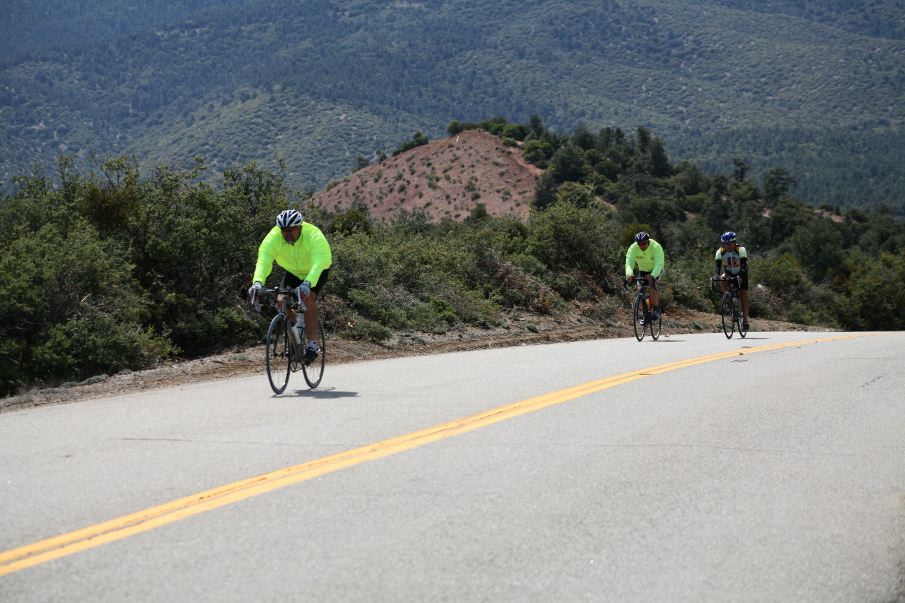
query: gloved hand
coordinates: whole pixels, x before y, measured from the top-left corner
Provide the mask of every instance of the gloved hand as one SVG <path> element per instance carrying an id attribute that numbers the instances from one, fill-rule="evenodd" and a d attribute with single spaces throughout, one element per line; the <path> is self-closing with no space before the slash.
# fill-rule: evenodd
<path id="1" fill-rule="evenodd" d="M 311 292 L 311 283 L 307 280 L 302 282 L 299 286 L 299 292 L 302 297 L 307 297 Z"/>
<path id="2" fill-rule="evenodd" d="M 249 299 L 252 303 L 256 299 L 261 296 L 263 289 L 262 283 L 256 281 L 248 290 Z"/>

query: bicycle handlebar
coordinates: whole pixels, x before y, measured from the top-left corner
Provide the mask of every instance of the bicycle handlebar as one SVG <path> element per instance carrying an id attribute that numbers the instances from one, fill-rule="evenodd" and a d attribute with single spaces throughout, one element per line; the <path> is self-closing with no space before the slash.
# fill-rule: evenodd
<path id="1" fill-rule="evenodd" d="M 296 294 L 292 296 L 299 302 L 299 308 L 303 313 L 307 311 L 307 307 L 298 292 L 299 287 L 291 287 L 280 286 L 272 288 L 263 288 L 259 291 L 262 298 L 272 298 L 282 294 Z M 256 297 L 254 294 L 249 302 L 259 314 L 263 305 L 263 304 L 257 301 Z"/>
<path id="2" fill-rule="evenodd" d="M 741 287 L 740 275 L 725 274 L 724 277 L 717 276 L 713 276 L 710 278 L 711 284 L 711 291 L 716 292 L 716 283 L 720 283 L 724 282 L 727 283 L 728 288 L 731 292 Z"/>
<path id="3" fill-rule="evenodd" d="M 647 277 L 651 275 L 648 274 L 640 275 L 632 275 L 632 283 L 636 284 L 639 287 L 649 287 L 650 283 Z M 628 289 L 629 281 L 629 277 L 625 277 L 623 283 L 624 289 Z"/>

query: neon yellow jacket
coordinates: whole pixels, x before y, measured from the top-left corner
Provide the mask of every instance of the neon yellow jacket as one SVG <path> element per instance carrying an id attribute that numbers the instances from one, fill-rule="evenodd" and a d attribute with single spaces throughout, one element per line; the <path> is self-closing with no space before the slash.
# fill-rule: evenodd
<path id="1" fill-rule="evenodd" d="M 280 266 L 300 279 L 309 281 L 315 287 L 322 272 L 332 265 L 332 254 L 330 246 L 320 229 L 309 223 L 303 222 L 300 236 L 293 246 L 284 240 L 280 228 L 276 226 L 268 233 L 260 245 L 253 281 L 264 283 L 272 270 L 274 260 Z"/>
<path id="2" fill-rule="evenodd" d="M 656 241 L 650 238 L 648 249 L 642 251 L 636 242 L 629 247 L 626 254 L 625 269 L 625 276 L 633 276 L 635 265 L 637 264 L 639 271 L 649 273 L 655 278 L 659 277 L 663 270 L 665 261 L 663 247 Z"/>

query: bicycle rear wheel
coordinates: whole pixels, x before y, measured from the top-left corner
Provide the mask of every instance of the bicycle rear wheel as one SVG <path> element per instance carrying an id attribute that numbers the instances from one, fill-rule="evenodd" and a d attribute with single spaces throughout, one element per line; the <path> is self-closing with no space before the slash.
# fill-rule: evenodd
<path id="1" fill-rule="evenodd" d="M 265 361 L 269 382 L 274 392 L 279 395 L 286 389 L 291 368 L 292 355 L 285 314 L 279 313 L 271 321 L 266 338 L 266 350 Z"/>
<path id="2" fill-rule="evenodd" d="M 732 296 L 730 292 L 725 292 L 722 297 L 720 311 L 723 331 L 727 339 L 731 339 L 733 335 L 735 327 L 733 312 Z"/>
<path id="3" fill-rule="evenodd" d="M 320 351 L 318 357 L 310 363 L 302 362 L 302 369 L 305 380 L 309 387 L 313 389 L 317 387 L 322 379 L 325 366 L 327 351 L 327 346 L 325 334 L 323 326 L 323 322 L 319 317 L 318 324 L 318 339 Z M 309 338 L 306 332 L 303 349 L 307 348 Z"/>
<path id="4" fill-rule="evenodd" d="M 642 294 L 638 294 L 635 298 L 632 307 L 632 323 L 635 337 L 640 343 L 645 335 L 645 326 L 641 322 L 645 315 L 645 305 Z"/>

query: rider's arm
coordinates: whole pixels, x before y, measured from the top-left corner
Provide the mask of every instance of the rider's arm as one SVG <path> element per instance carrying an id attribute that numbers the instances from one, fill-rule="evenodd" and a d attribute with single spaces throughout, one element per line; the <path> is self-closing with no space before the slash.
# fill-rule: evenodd
<path id="1" fill-rule="evenodd" d="M 278 243 L 281 238 L 280 228 L 274 227 L 263 240 L 259 247 L 257 261 L 253 278 L 253 282 L 259 282 L 263 284 L 272 271 L 275 254 L 274 255 L 273 246 Z"/>
<path id="2" fill-rule="evenodd" d="M 747 275 L 748 269 L 747 253 L 745 247 L 739 247 L 740 263 L 740 275 L 744 276 Z"/>
<path id="3" fill-rule="evenodd" d="M 658 242 L 654 250 L 654 266 L 651 274 L 654 278 L 658 278 L 661 274 L 663 270 L 665 262 L 664 252 L 662 247 Z"/>
<path id="4" fill-rule="evenodd" d="M 332 252 L 328 242 L 320 229 L 311 224 L 305 223 L 303 236 L 309 237 L 306 243 L 310 251 L 311 261 L 311 267 L 304 279 L 311 283 L 312 286 L 316 286 L 323 271 L 331 266 L 332 262 Z"/>
<path id="5" fill-rule="evenodd" d="M 719 277 L 722 273 L 722 248 L 718 248 L 715 255 L 715 268 L 714 277 Z"/>
<path id="6" fill-rule="evenodd" d="M 637 254 L 640 249 L 636 243 L 633 243 L 628 249 L 626 254 L 625 267 L 625 276 L 629 277 L 633 276 L 634 272 L 634 268 L 637 258 Z"/>

